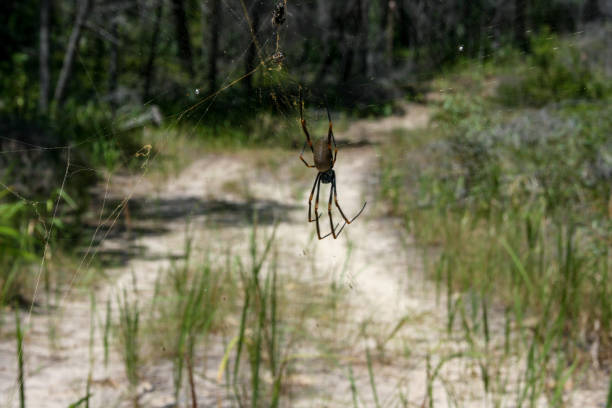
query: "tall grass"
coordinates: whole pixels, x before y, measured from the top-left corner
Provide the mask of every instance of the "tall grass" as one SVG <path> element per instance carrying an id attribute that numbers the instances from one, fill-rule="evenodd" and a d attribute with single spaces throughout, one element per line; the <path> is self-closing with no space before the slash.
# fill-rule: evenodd
<path id="1" fill-rule="evenodd" d="M 131 300 L 126 289 L 124 289 L 121 295 L 118 296 L 117 301 L 119 308 L 119 318 L 118 331 L 119 339 L 126 375 L 129 385 L 129 390 L 134 406 L 138 406 L 138 397 L 136 393 L 136 389 L 139 380 L 140 360 L 141 359 L 140 350 L 141 345 L 140 340 L 140 312 L 137 300 Z"/>
<path id="2" fill-rule="evenodd" d="M 390 210 L 404 217 L 407 227 L 414 235 L 427 257 L 428 270 L 439 287 L 447 286 L 448 331 L 460 329 L 468 346 L 487 358 L 481 359 L 481 375 L 486 390 L 491 386 L 490 361 L 495 361 L 487 348 L 490 337 L 489 320 L 490 305 L 506 311 L 505 355 L 520 353 L 526 357 L 523 382 L 516 401 L 518 406 L 531 405 L 543 394 L 551 403 L 560 404 L 564 384 L 580 367 L 611 365 L 612 339 L 612 285 L 609 280 L 610 249 L 612 226 L 608 212 L 612 181 L 612 163 L 609 156 L 612 111 L 608 100 L 580 101 L 546 107 L 538 111 L 528 110 L 507 111 L 492 100 L 461 90 L 443 101 L 430 129 L 394 136 L 394 146 L 383 155 L 381 192 L 391 205 Z M 595 343 L 599 350 L 594 363 L 590 351 Z M 545 385 L 551 377 L 556 385 L 552 391 Z"/>
<path id="3" fill-rule="evenodd" d="M 95 328 L 96 301 L 94 292 L 90 292 L 90 328 L 88 349 L 89 359 L 89 367 L 86 384 L 85 400 L 84 401 L 86 408 L 89 408 L 89 401 L 91 394 L 91 388 L 93 376 L 95 361 L 94 348 Z"/>
<path id="4" fill-rule="evenodd" d="M 207 263 L 199 267 L 190 277 L 187 263 L 186 265 L 173 273 L 174 308 L 173 312 L 178 326 L 174 347 L 174 379 L 175 395 L 177 399 L 181 388 L 185 362 L 187 366 L 193 404 L 196 405 L 196 394 L 193 383 L 193 371 L 194 351 L 198 338 L 207 336 L 218 307 L 219 297 L 218 287 L 221 276 L 212 273 L 211 268 Z"/>
<path id="5" fill-rule="evenodd" d="M 24 276 L 24 268 L 36 260 L 34 241 L 29 230 L 34 214 L 24 201 L 12 202 L 2 202 L 4 196 L 8 194 L 8 190 L 0 191 L 0 245 L 2 249 L 0 253 L 0 309 L 7 305 L 19 300 L 23 295 L 26 280 Z"/>
<path id="6" fill-rule="evenodd" d="M 23 335 L 19 313 L 19 309 L 15 306 L 15 320 L 16 324 L 15 333 L 17 344 L 17 380 L 19 391 L 19 396 L 20 408 L 25 408 L 25 387 L 24 364 Z"/>
<path id="7" fill-rule="evenodd" d="M 276 228 L 270 236 L 264 239 L 264 247 L 260 255 L 258 248 L 257 225 L 252 230 L 250 242 L 250 264 L 247 270 L 241 261 L 236 262 L 242 286 L 242 295 L 243 301 L 232 374 L 232 386 L 236 400 L 241 404 L 245 404 L 250 400 L 251 407 L 266 406 L 277 407 L 280 402 L 283 376 L 288 363 L 287 345 L 282 328 L 283 326 L 278 307 L 279 302 L 277 266 L 276 259 L 272 260 L 268 272 L 265 276 L 261 276 L 262 269 L 270 254 L 275 234 Z M 246 358 L 250 375 L 250 392 L 245 393 L 245 388 L 239 385 L 244 383 L 242 368 L 245 364 L 243 357 L 243 350 L 247 353 Z M 263 370 L 267 370 L 272 382 L 270 389 L 264 390 L 262 382 Z"/>
<path id="8" fill-rule="evenodd" d="M 225 265 L 213 264 L 207 255 L 203 261 L 194 262 L 189 237 L 186 244 L 185 258 L 160 274 L 156 280 L 147 329 L 155 349 L 162 349 L 155 343 L 170 344 L 170 348 L 160 358 L 170 358 L 173 364 L 174 394 L 177 403 L 186 399 L 191 400 L 191 406 L 198 406 L 198 393 L 202 385 L 194 368 L 206 360 L 208 347 L 212 342 L 221 341 L 219 331 L 232 333 L 219 367 L 218 381 L 220 386 L 224 378 L 228 398 L 232 400 L 239 406 L 280 406 L 283 395 L 285 375 L 293 359 L 290 353 L 296 340 L 289 334 L 301 331 L 301 320 L 289 322 L 281 312 L 288 302 L 283 290 L 283 279 L 279 275 L 274 247 L 275 243 L 275 227 L 268 236 L 260 231 L 255 218 L 249 240 L 248 256 L 233 255 L 228 248 Z M 189 388 L 185 394 L 184 381 L 186 375 Z"/>

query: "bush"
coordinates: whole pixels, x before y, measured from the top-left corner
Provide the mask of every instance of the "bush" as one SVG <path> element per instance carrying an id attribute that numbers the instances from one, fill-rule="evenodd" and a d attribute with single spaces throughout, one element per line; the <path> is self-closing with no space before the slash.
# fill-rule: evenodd
<path id="1" fill-rule="evenodd" d="M 538 107 L 553 102 L 559 102 L 565 100 L 595 100 L 604 98 L 609 94 L 610 88 L 595 70 L 590 65 L 587 57 L 571 44 L 560 40 L 545 29 L 541 34 L 533 36 L 530 41 L 532 53 L 527 57 L 526 65 L 520 67 L 516 76 L 508 77 L 500 83 L 497 93 L 500 101 L 507 106 L 516 106 L 525 105 Z"/>
<path id="2" fill-rule="evenodd" d="M 458 94 L 447 97 L 434 117 L 434 131 L 398 138 L 391 152 L 383 158 L 382 192 L 405 218 L 418 243 L 424 247 L 439 246 L 430 268 L 431 277 L 449 285 L 449 293 L 474 294 L 486 300 L 492 298 L 505 307 L 514 324 L 520 327 L 524 318 L 537 322 L 535 333 L 542 338 L 553 338 L 557 348 L 576 361 L 588 363 L 592 357 L 581 354 L 596 338 L 600 345 L 600 361 L 607 362 L 612 343 L 609 330 L 612 325 L 612 287 L 608 279 L 610 258 L 609 244 L 612 225 L 608 217 L 608 205 L 612 182 L 612 143 L 609 136 L 612 132 L 612 108 L 606 103 L 584 102 L 537 110 L 503 111 L 479 98 Z M 449 327 L 452 327 L 453 304 L 449 302 Z M 416 146 L 415 139 L 426 139 Z"/>
<path id="3" fill-rule="evenodd" d="M 31 229 L 32 229 L 33 214 L 24 202 L 14 202 L 2 203 L 0 200 L 0 247 L 3 249 L 0 252 L 0 308 L 6 304 L 13 303 L 17 298 L 21 291 L 23 279 L 19 273 L 19 263 L 26 264 L 36 259 L 34 251 L 34 242 Z M 0 196 L 1 201 L 2 195 L 6 195 L 8 191 L 6 189 Z"/>

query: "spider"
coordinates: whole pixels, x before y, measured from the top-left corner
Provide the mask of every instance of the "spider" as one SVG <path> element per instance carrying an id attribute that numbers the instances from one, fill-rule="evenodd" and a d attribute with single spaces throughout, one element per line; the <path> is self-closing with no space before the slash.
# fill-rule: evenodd
<path id="1" fill-rule="evenodd" d="M 302 129 L 306 137 L 306 139 L 299 157 L 308 168 L 315 168 L 319 171 L 316 177 L 310 194 L 309 201 L 308 222 L 316 222 L 316 229 L 319 240 L 323 239 L 332 234 L 334 239 L 339 236 L 346 224 L 353 222 L 364 211 L 367 202 L 364 203 L 361 209 L 350 221 L 345 215 L 338 203 L 337 196 L 336 177 L 333 168 L 336 161 L 338 150 L 332 128 L 332 123 L 331 116 L 326 102 L 326 107 L 329 124 L 327 140 L 322 139 L 318 140 L 313 143 L 307 128 L 303 113 L 304 103 L 300 92 L 300 113 Z M 320 186 L 321 183 L 326 184 L 331 184 L 328 205 L 328 214 L 330 222 L 331 232 L 321 237 L 318 210 Z M 336 206 L 345 222 L 337 232 L 335 231 L 339 224 L 334 227 L 331 211 L 332 207 L 332 195 Z M 307 143 L 313 153 L 314 165 L 309 164 L 303 157 Z M 312 205 L 312 200 L 316 188 L 315 215 L 313 220 L 311 213 Z M 332 155 L 332 142 L 334 147 L 334 151 Z"/>

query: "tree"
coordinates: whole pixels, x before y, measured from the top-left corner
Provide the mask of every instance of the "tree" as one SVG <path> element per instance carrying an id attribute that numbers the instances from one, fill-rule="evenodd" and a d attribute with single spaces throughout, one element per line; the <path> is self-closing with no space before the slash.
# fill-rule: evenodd
<path id="1" fill-rule="evenodd" d="M 77 13 L 66 51 L 59 77 L 54 94 L 54 101 L 59 107 L 63 102 L 64 94 L 67 83 L 70 76 L 75 54 L 77 49 L 82 30 L 91 6 L 91 0 L 78 0 L 77 7 Z"/>
<path id="2" fill-rule="evenodd" d="M 362 77 L 367 77 L 369 72 L 368 61 L 370 51 L 369 48 L 369 29 L 370 25 L 369 22 L 370 0 L 358 0 L 357 5 L 357 9 L 358 17 L 361 22 L 359 26 L 358 39 L 359 37 L 359 72 Z"/>
<path id="3" fill-rule="evenodd" d="M 118 40 L 112 43 L 111 44 L 111 48 L 109 64 L 109 78 L 108 89 L 111 96 L 111 105 L 113 116 L 117 107 L 117 94 L 119 70 L 119 40 L 118 42 L 119 35 L 118 22 L 116 17 L 111 24 L 111 35 Z"/>
<path id="4" fill-rule="evenodd" d="M 527 52 L 529 48 L 529 43 L 526 34 L 526 16 L 527 0 L 515 0 L 515 12 L 514 33 L 515 41 L 519 48 L 525 52 Z"/>
<path id="5" fill-rule="evenodd" d="M 222 13 L 220 0 L 212 0 L 212 7 L 210 15 L 210 46 L 209 61 L 208 79 L 209 89 L 211 92 L 215 90 L 217 85 L 217 63 L 219 48 L 219 35 L 222 25 Z"/>
<path id="6" fill-rule="evenodd" d="M 246 16 L 248 20 L 247 22 L 249 26 L 250 36 L 250 41 L 245 62 L 245 70 L 247 74 L 254 70 L 256 65 L 255 62 L 256 55 L 259 51 L 259 44 L 257 38 L 257 34 L 259 29 L 260 17 L 260 11 L 261 5 L 259 1 L 252 1 L 248 10 L 244 10 Z M 252 90 L 252 75 L 248 75 L 245 79 L 245 90 L 250 94 Z"/>
<path id="7" fill-rule="evenodd" d="M 590 22 L 595 20 L 601 17 L 601 13 L 598 0 L 587 0 L 584 6 L 583 15 L 583 22 Z"/>
<path id="8" fill-rule="evenodd" d="M 194 74 L 192 51 L 190 38 L 184 4 L 184 0 L 172 0 L 172 9 L 174 17 L 176 34 L 178 44 L 179 58 L 192 79 Z"/>
<path id="9" fill-rule="evenodd" d="M 41 0 L 40 7 L 40 18 L 39 41 L 39 79 L 40 83 L 39 100 L 39 112 L 45 115 L 48 111 L 49 92 L 50 84 L 49 61 L 49 28 L 50 0 Z"/>
<path id="10" fill-rule="evenodd" d="M 393 53 L 394 37 L 395 29 L 394 31 L 395 14 L 397 6 L 395 0 L 387 0 L 383 9 L 383 14 L 381 20 L 381 28 L 384 33 L 384 37 L 385 59 L 388 67 L 392 67 L 393 63 Z"/>
<path id="11" fill-rule="evenodd" d="M 154 74 L 154 66 L 157 53 L 157 45 L 159 41 L 160 26 L 163 9 L 163 0 L 157 0 L 157 4 L 155 10 L 155 16 L 153 28 L 153 32 L 151 36 L 151 40 L 149 46 L 149 53 L 143 70 L 144 84 L 143 96 L 146 101 L 149 98 L 151 85 Z"/>

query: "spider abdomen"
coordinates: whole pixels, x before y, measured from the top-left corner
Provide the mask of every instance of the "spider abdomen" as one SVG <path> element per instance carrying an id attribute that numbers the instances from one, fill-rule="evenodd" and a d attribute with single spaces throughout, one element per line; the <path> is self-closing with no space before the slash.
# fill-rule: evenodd
<path id="1" fill-rule="evenodd" d="M 319 172 L 325 172 L 331 168 L 332 160 L 332 152 L 328 144 L 325 140 L 321 139 L 315 142 L 313 146 L 314 154 L 314 162 L 315 166 Z"/>

